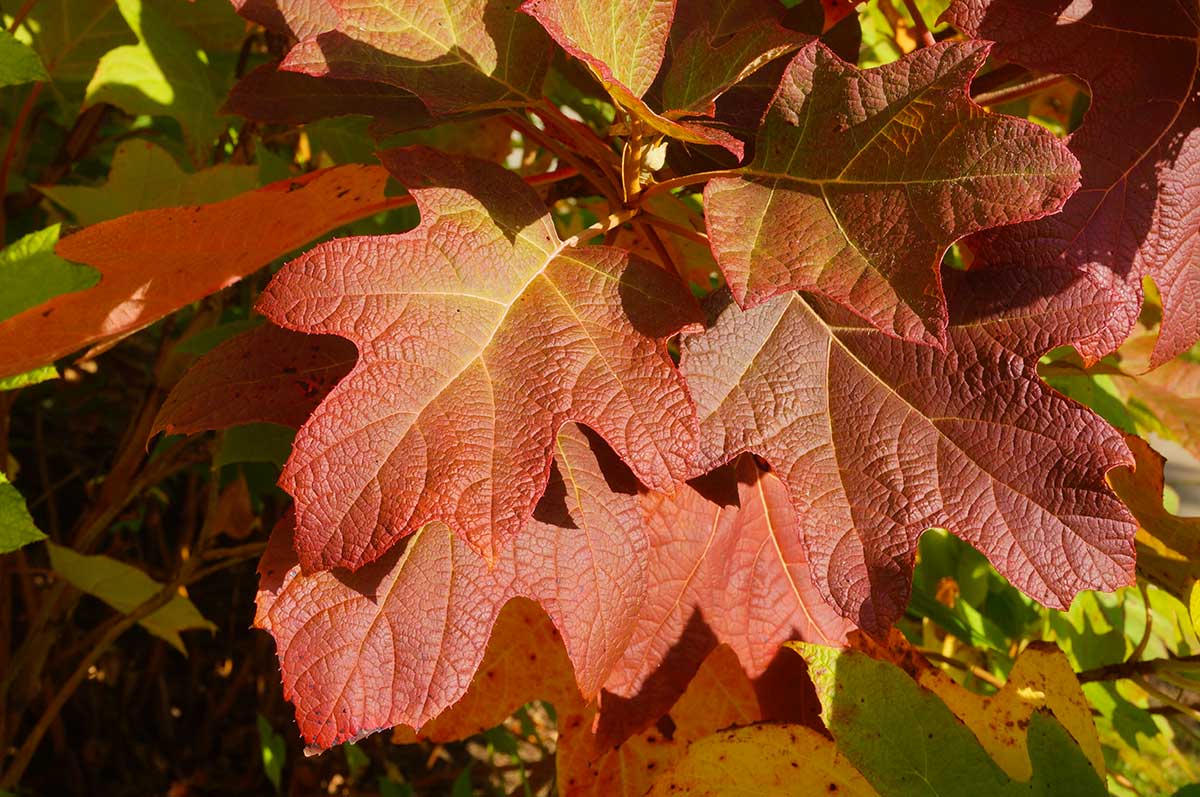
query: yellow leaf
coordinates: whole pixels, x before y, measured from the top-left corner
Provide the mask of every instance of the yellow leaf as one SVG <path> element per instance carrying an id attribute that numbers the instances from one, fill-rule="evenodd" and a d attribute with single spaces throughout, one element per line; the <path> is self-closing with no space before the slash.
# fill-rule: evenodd
<path id="1" fill-rule="evenodd" d="M 842 797 L 875 797 L 876 791 L 837 749 L 833 741 L 806 726 L 787 724 L 761 724 L 722 731 L 692 743 L 683 759 L 657 781 L 647 796 L 685 795 L 690 797 L 761 797 L 768 795 L 805 797 L 818 794 L 836 794 Z"/>

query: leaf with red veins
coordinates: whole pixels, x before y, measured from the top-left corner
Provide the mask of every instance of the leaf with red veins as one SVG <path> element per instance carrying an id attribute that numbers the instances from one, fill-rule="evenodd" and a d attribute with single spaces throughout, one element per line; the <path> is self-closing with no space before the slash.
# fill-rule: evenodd
<path id="1" fill-rule="evenodd" d="M 188 434 L 252 423 L 264 422 L 299 428 L 334 386 L 350 371 L 358 354 L 352 343 L 338 336 L 301 334 L 266 323 L 225 341 L 198 360 L 174 387 L 158 412 L 151 433 Z"/>
<path id="2" fill-rule="evenodd" d="M 676 10 L 676 0 L 614 0 L 600 7 L 571 0 L 527 0 L 519 10 L 536 18 L 558 44 L 571 55 L 587 64 L 607 88 L 618 93 L 618 101 L 641 98 L 651 86 L 661 66 Z"/>
<path id="3" fill-rule="evenodd" d="M 329 0 L 231 0 L 234 10 L 243 17 L 262 26 L 275 33 L 301 40 L 333 29 L 338 23 L 338 15 Z"/>
<path id="4" fill-rule="evenodd" d="M 305 332 L 342 335 L 358 345 L 360 360 L 300 431 L 280 482 L 296 499 L 297 547 L 306 570 L 360 566 L 384 554 L 398 539 L 433 521 L 443 521 L 488 559 L 494 559 L 520 531 L 547 483 L 556 429 L 569 420 L 587 424 L 607 440 L 647 486 L 667 490 L 687 476 L 697 447 L 694 405 L 667 352 L 666 339 L 701 316 L 690 294 L 675 276 L 622 250 L 606 247 L 575 247 L 558 239 L 551 217 L 537 194 L 516 175 L 490 162 L 451 158 L 431 149 L 413 148 L 382 154 L 384 163 L 410 191 L 422 213 L 422 224 L 406 234 L 342 239 L 320 245 L 283 268 L 260 298 L 259 310 L 280 325 Z"/>
<path id="5" fill-rule="evenodd" d="M 431 3 L 426 0 L 327 0 L 341 19 L 335 27 L 302 40 L 286 56 L 280 68 L 319 77 L 380 82 L 406 89 L 420 98 L 434 115 L 516 107 L 538 100 L 552 48 L 538 24 L 515 10 L 513 0 L 454 0 L 444 3 Z M 282 8 L 308 4 L 313 0 L 277 0 Z"/>
<path id="6" fill-rule="evenodd" d="M 500 608 L 513 597 L 528 596 L 543 605 L 561 634 L 584 699 L 593 698 L 625 646 L 644 595 L 646 579 L 646 539 L 633 480 L 601 449 L 595 453 L 581 430 L 568 425 L 558 437 L 557 468 L 561 487 L 550 491 L 522 535 L 489 568 L 486 562 L 440 524 L 429 525 L 378 561 L 354 573 L 325 571 L 304 575 L 297 561 L 287 520 L 276 529 L 261 562 L 256 625 L 274 635 L 287 698 L 294 703 L 301 735 L 320 750 L 398 724 L 419 727 L 464 696 L 482 659 Z"/>
<path id="7" fill-rule="evenodd" d="M 721 146 L 741 159 L 744 144 L 724 131 L 695 121 L 670 119 L 654 110 L 642 99 L 652 84 L 662 64 L 669 32 L 675 12 L 675 0 L 615 0 L 605 6 L 605 13 L 596 14 L 593 7 L 570 0 L 526 0 L 520 10 L 537 19 L 555 41 L 569 54 L 587 64 L 614 100 L 658 133 L 689 143 Z"/>
<path id="8" fill-rule="evenodd" d="M 1141 277 L 1151 275 L 1161 292 L 1164 309 L 1162 333 L 1153 355 L 1153 365 L 1161 364 L 1200 339 L 1200 215 L 1200 11 L 1194 2 L 1101 0 L 1070 4 L 1057 0 L 956 0 L 942 18 L 966 33 L 996 42 L 994 54 L 1043 72 L 1075 74 L 1088 83 L 1092 100 L 1081 128 L 1069 138 L 1070 149 L 1082 166 L 1082 186 L 1057 216 L 981 235 L 972 240 L 982 266 L 1060 271 L 1060 282 L 1073 282 L 1081 314 L 1074 342 L 1090 362 L 1117 348 L 1134 325 L 1142 303 Z"/>
<path id="9" fill-rule="evenodd" d="M 822 595 L 859 626 L 880 634 L 905 610 L 918 538 L 929 527 L 945 527 L 974 545 L 1017 587 L 1048 606 L 1065 609 L 1080 589 L 1110 590 L 1133 582 L 1133 523 L 1104 481 L 1107 470 L 1130 461 L 1121 435 L 1090 412 L 1048 389 L 1036 376 L 1037 355 L 1062 332 L 1021 316 L 981 316 L 948 326 L 945 350 L 904 342 L 866 326 L 837 305 L 791 293 L 744 312 L 730 303 L 707 333 L 685 337 L 681 366 L 697 402 L 704 452 L 698 471 L 749 450 L 769 460 L 785 483 L 801 522 L 812 575 Z M 972 299 L 964 288 L 952 305 L 957 310 Z"/>
<path id="10" fill-rule="evenodd" d="M 811 290 L 839 302 L 882 331 L 907 340 L 942 346 L 946 341 L 947 311 L 939 274 L 942 255 L 952 242 L 974 231 L 1042 216 L 1060 208 L 1078 182 L 1077 165 L 1063 143 L 1033 123 L 984 111 L 967 97 L 966 89 L 989 53 L 987 43 L 944 43 L 916 51 L 891 64 L 864 71 L 845 63 L 821 42 L 806 45 L 791 62 L 759 132 L 754 160 L 736 175 L 712 179 L 704 191 L 712 248 L 738 303 L 746 309 L 792 289 Z"/>
<path id="11" fill-rule="evenodd" d="M 814 36 L 786 28 L 783 23 L 784 5 L 775 0 L 693 0 L 679 5 L 668 43 L 666 60 L 658 79 L 665 117 L 676 118 L 687 115 L 714 116 L 716 112 L 716 99 L 768 62 L 811 40 Z"/>
<path id="12" fill-rule="evenodd" d="M 0 323 L 0 377 L 23 373 L 91 344 L 103 344 L 132 333 L 189 304 L 226 287 L 325 233 L 391 206 L 383 193 L 388 173 L 380 167 L 346 165 L 276 182 L 217 203 L 141 211 L 97 224 L 61 239 L 54 251 L 63 258 L 92 266 L 102 273 L 100 282 L 92 288 L 59 296 Z"/>
<path id="13" fill-rule="evenodd" d="M 606 683 L 601 714 L 602 739 L 621 739 L 673 705 L 706 656 L 721 642 L 731 646 L 750 679 L 760 678 L 787 641 L 801 639 L 829 645 L 843 644 L 852 626 L 822 599 L 813 583 L 803 544 L 802 527 L 779 477 L 761 471 L 752 456 L 744 455 L 737 462 L 689 483 L 672 495 L 650 493 L 642 495 L 649 537 L 649 572 L 653 575 L 637 625 L 618 667 Z"/>

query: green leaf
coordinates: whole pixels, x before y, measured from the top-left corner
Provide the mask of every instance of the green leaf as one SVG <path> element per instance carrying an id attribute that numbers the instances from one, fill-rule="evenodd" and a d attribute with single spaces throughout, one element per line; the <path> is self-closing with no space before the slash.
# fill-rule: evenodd
<path id="1" fill-rule="evenodd" d="M 55 366 L 47 365 L 13 376 L 0 378 L 0 392 L 22 388 L 58 378 L 59 374 Z"/>
<path id="2" fill-rule="evenodd" d="M 0 86 L 15 85 L 35 81 L 49 80 L 49 76 L 38 55 L 29 45 L 18 40 L 9 32 L 0 29 Z"/>
<path id="3" fill-rule="evenodd" d="M 138 36 L 138 44 L 119 47 L 104 54 L 87 88 L 85 101 L 89 106 L 106 101 L 133 115 L 169 116 L 176 119 L 183 129 L 193 159 L 197 164 L 208 160 L 212 143 L 225 124 L 218 115 L 219 100 L 206 56 L 193 36 L 177 27 L 165 13 L 139 0 L 117 0 L 122 16 Z"/>
<path id="4" fill-rule="evenodd" d="M 283 736 L 275 732 L 266 717 L 258 713 L 256 719 L 260 743 L 260 749 L 264 772 L 278 794 L 281 789 L 283 767 L 286 760 L 286 744 Z"/>
<path id="5" fill-rule="evenodd" d="M 55 572 L 77 589 L 101 600 L 118 611 L 128 614 L 161 590 L 162 585 L 137 568 L 103 555 L 83 555 L 64 547 L 48 543 L 51 565 Z M 164 606 L 139 621 L 147 631 L 165 641 L 186 655 L 186 649 L 179 635 L 180 631 L 196 629 L 216 630 L 216 626 L 203 617 L 189 598 L 177 594 Z"/>
<path id="6" fill-rule="evenodd" d="M 36 527 L 20 492 L 10 484 L 4 473 L 0 471 L 0 554 L 9 553 L 31 543 L 46 539 L 46 535 Z"/>
<path id="7" fill-rule="evenodd" d="M 1012 780 L 987 753 L 975 736 L 936 695 L 918 685 L 896 665 L 871 658 L 860 652 L 799 643 L 793 645 L 806 660 L 822 706 L 822 717 L 842 752 L 881 793 L 893 797 L 970 794 L 974 797 L 1007 797 L 1011 795 L 1043 795 L 1047 797 L 1088 797 L 1107 794 L 1103 781 L 1066 730 L 1048 714 L 1033 713 L 1027 740 L 1033 775 L 1028 783 Z"/>
<path id="8" fill-rule="evenodd" d="M 54 252 L 60 233 L 60 225 L 53 225 L 47 228 L 27 235 L 0 251 L 0 321 L 5 320 L 58 295 L 86 289 L 99 282 L 99 273 L 86 266 L 76 264 L 57 256 Z"/>
<path id="9" fill-rule="evenodd" d="M 258 187 L 258 168 L 254 166 L 219 165 L 193 173 L 184 172 L 168 152 L 156 144 L 142 140 L 129 140 L 119 145 L 114 153 L 107 182 L 100 186 L 67 186 L 61 185 L 38 187 L 39 191 L 72 214 L 80 225 L 89 225 L 142 210 L 219 202 Z"/>
<path id="10" fill-rule="evenodd" d="M 23 26 L 17 31 L 17 36 L 31 45 L 40 57 L 56 88 L 61 90 L 63 83 L 83 84 L 91 78 L 101 57 L 113 48 L 137 41 L 112 0 L 40 0 L 33 7 Z"/>
<path id="11" fill-rule="evenodd" d="M 289 456 L 296 430 L 284 426 L 270 423 L 255 423 L 230 428 L 225 434 L 220 448 L 215 459 L 215 464 L 219 467 L 235 463 L 256 462 L 267 462 L 282 466 Z"/>

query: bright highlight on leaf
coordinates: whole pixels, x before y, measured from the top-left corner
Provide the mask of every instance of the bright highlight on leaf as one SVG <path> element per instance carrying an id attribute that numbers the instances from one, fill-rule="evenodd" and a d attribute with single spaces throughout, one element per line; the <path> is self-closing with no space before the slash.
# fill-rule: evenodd
<path id="1" fill-rule="evenodd" d="M 286 180 L 214 204 L 144 211 L 92 226 L 60 241 L 54 251 L 59 257 L 91 266 L 102 274 L 95 288 L 57 296 L 0 323 L 0 377 L 21 373 L 93 343 L 100 343 L 135 331 L 184 306 L 229 285 L 331 229 L 387 207 L 383 192 L 386 173 L 377 167 L 344 166 Z"/>

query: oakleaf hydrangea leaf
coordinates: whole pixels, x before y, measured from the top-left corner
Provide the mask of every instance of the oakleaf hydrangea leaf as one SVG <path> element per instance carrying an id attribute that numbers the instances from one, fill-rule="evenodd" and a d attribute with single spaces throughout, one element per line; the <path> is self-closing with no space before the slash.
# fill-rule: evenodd
<path id="1" fill-rule="evenodd" d="M 1079 76 L 1088 84 L 1092 99 L 1081 128 L 1070 136 L 1069 147 L 1082 166 L 1082 185 L 1059 215 L 978 236 L 973 243 L 984 266 L 1011 269 L 1047 270 L 1042 291 L 1071 290 L 1079 318 L 1074 341 L 1088 359 L 1096 359 L 1117 348 L 1133 326 L 1142 303 L 1142 276 L 1152 276 L 1163 299 L 1163 326 L 1151 361 L 1154 366 L 1189 348 L 1200 336 L 1200 171 L 1200 10 L 1194 2 L 1101 0 L 1067 3 L 1056 0 L 956 0 L 943 17 L 966 34 L 997 42 L 994 54 L 1038 71 Z"/>
<path id="2" fill-rule="evenodd" d="M 401 235 L 341 239 L 318 246 L 283 268 L 263 294 L 258 309 L 278 324 L 304 332 L 342 335 L 357 344 L 360 360 L 302 428 L 280 484 L 296 498 L 296 543 L 304 568 L 358 567 L 383 555 L 397 540 L 436 520 L 444 522 L 486 558 L 494 559 L 521 530 L 547 483 L 555 430 L 567 420 L 585 423 L 606 439 L 646 485 L 664 490 L 685 477 L 696 448 L 693 403 L 668 354 L 665 339 L 699 318 L 690 294 L 671 274 L 620 249 L 572 246 L 559 240 L 550 216 L 538 195 L 515 174 L 489 162 L 452 158 L 429 149 L 411 148 L 384 153 L 382 160 L 413 195 L 422 214 L 420 227 Z"/>
<path id="3" fill-rule="evenodd" d="M 790 289 L 813 290 L 839 302 L 877 328 L 910 341 L 944 344 L 947 313 L 938 272 L 943 254 L 953 241 L 977 230 L 1046 215 L 1060 208 L 1078 182 L 1077 165 L 1065 146 L 1045 130 L 1027 121 L 987 113 L 966 97 L 967 86 L 988 55 L 987 43 L 945 43 L 922 49 L 894 63 L 864 71 L 843 62 L 822 43 L 806 45 L 790 64 L 759 132 L 754 160 L 737 175 L 712 179 L 705 190 L 707 218 L 714 252 L 738 303 L 749 308 Z"/>
<path id="4" fill-rule="evenodd" d="M 946 351 L 907 342 L 876 331 L 836 305 L 791 292 L 745 312 L 729 303 L 706 334 L 685 337 L 681 366 L 697 403 L 706 462 L 719 463 L 748 450 L 766 458 L 785 482 L 802 524 L 813 578 L 823 595 L 859 626 L 880 633 L 904 611 L 918 538 L 928 527 L 945 527 L 976 546 L 1017 587 L 1050 607 L 1065 608 L 1080 589 L 1114 589 L 1132 581 L 1134 524 L 1104 481 L 1107 470 L 1130 461 L 1121 435 L 1087 410 L 1050 391 L 1037 377 L 1036 356 L 1062 332 L 1017 316 L 970 317 L 948 327 Z M 955 301 L 965 310 L 973 297 L 963 288 Z"/>

